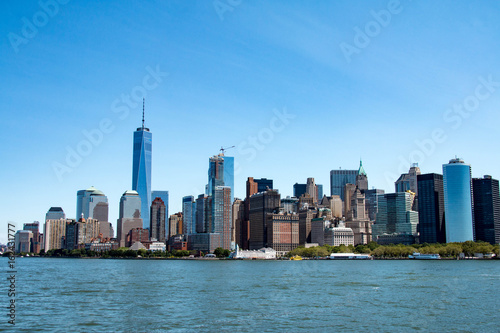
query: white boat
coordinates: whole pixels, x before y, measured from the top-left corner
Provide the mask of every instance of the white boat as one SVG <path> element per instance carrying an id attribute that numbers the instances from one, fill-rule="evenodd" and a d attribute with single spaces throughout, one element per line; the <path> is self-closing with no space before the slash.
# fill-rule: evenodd
<path id="1" fill-rule="evenodd" d="M 421 259 L 425 260 L 434 259 L 441 259 L 441 258 L 439 254 L 421 254 L 416 252 L 412 254 L 414 255 L 409 255 L 409 259 Z"/>
<path id="2" fill-rule="evenodd" d="M 366 254 L 343 253 L 331 253 L 329 259 L 342 260 L 368 260 L 373 258 L 370 255 Z"/>

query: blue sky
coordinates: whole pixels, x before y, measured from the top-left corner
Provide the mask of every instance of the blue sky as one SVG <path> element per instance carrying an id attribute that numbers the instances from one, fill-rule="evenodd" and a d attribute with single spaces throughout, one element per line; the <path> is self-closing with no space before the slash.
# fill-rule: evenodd
<path id="1" fill-rule="evenodd" d="M 120 194 L 132 187 L 132 132 L 140 126 L 142 106 L 134 101 L 146 97 L 146 125 L 153 133 L 153 190 L 170 190 L 170 214 L 181 210 L 181 196 L 200 194 L 207 181 L 208 159 L 223 146 L 237 146 L 228 152 L 238 166 L 235 178 L 235 197 L 243 197 L 247 176 L 272 178 L 283 196 L 292 194 L 292 185 L 313 176 L 329 195 L 329 170 L 340 168 L 357 169 L 361 156 L 371 186 L 391 191 L 398 175 L 409 168 L 410 162 L 418 162 L 422 172 L 442 172 L 442 164 L 457 155 L 471 165 L 474 178 L 487 174 L 500 178 L 500 162 L 497 152 L 500 94 L 500 6 L 497 2 L 413 1 L 150 1 L 146 2 L 44 1 L 3 1 L 0 13 L 0 106 L 3 118 L 0 172 L 5 190 L 1 195 L 3 217 L 0 226 L 0 242 L 6 242 L 7 222 L 14 222 L 20 230 L 24 222 L 42 221 L 50 206 L 62 206 L 68 217 L 75 218 L 77 190 L 95 186 L 109 197 L 110 221 L 116 224 Z M 79 158 L 67 156 L 80 150 Z"/>

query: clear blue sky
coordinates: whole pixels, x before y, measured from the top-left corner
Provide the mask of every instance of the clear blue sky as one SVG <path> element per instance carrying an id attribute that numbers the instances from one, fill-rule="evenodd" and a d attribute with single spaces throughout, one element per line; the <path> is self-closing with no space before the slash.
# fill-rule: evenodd
<path id="1" fill-rule="evenodd" d="M 7 221 L 16 223 L 19 230 L 24 222 L 42 221 L 50 206 L 61 206 L 69 218 L 75 218 L 77 190 L 95 186 L 109 197 L 110 221 L 116 225 L 120 194 L 132 187 L 132 132 L 140 126 L 142 106 L 132 100 L 126 105 L 126 96 L 134 93 L 138 101 L 146 91 L 146 125 L 153 133 L 153 190 L 170 190 L 170 214 L 181 210 L 181 196 L 201 194 L 207 181 L 208 160 L 222 146 L 238 146 L 228 152 L 239 166 L 235 181 L 235 197 L 243 197 L 247 176 L 272 178 L 283 196 L 292 195 L 292 185 L 313 176 L 329 195 L 329 171 L 336 168 L 355 169 L 361 156 L 371 186 L 391 191 L 398 175 L 409 168 L 409 162 L 418 162 L 423 172 L 442 172 L 442 165 L 457 154 L 471 164 L 474 178 L 487 174 L 500 178 L 500 161 L 497 151 L 500 96 L 500 6 L 499 2 L 414 1 L 252 1 L 63 1 L 55 7 L 52 0 L 41 0 L 51 4 L 44 10 L 38 1 L 2 1 L 0 15 L 0 105 L 3 121 L 0 173 L 2 178 L 0 242 L 6 242 Z M 68 149 L 83 151 L 84 155 L 67 163 Z M 285 123 L 275 120 L 276 112 L 290 114 Z M 88 143 L 84 131 L 94 133 L 94 143 Z M 427 143 L 421 149 L 415 141 Z"/>

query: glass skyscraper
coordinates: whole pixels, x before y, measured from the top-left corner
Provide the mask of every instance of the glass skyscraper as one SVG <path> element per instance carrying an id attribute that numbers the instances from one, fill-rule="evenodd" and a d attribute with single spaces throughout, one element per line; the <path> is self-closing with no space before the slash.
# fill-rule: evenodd
<path id="1" fill-rule="evenodd" d="M 141 217 L 143 220 L 143 228 L 149 228 L 150 224 L 151 191 L 151 173 L 152 151 L 152 134 L 149 129 L 144 127 L 144 110 L 143 112 L 142 127 L 137 129 L 134 133 L 133 140 L 133 164 L 132 187 L 133 190 L 138 192 L 141 199 Z"/>
<path id="2" fill-rule="evenodd" d="M 186 196 L 182 198 L 183 225 L 183 229 L 185 226 L 186 233 L 191 234 L 196 233 L 196 204 L 194 196 Z"/>
<path id="3" fill-rule="evenodd" d="M 86 219 L 90 218 L 97 219 L 100 221 L 108 221 L 108 213 L 109 209 L 108 204 L 108 200 L 104 193 L 92 186 L 85 190 L 78 190 L 77 195 L 76 219 L 77 221 L 82 217 Z"/>
<path id="4" fill-rule="evenodd" d="M 471 167 L 458 157 L 449 161 L 449 164 L 443 164 L 443 177 L 444 199 L 446 226 L 446 242 L 462 242 L 474 240 L 471 186 Z"/>
<path id="5" fill-rule="evenodd" d="M 358 174 L 358 170 L 343 170 L 331 170 L 330 175 L 331 195 L 339 195 L 344 203 L 345 200 L 344 188 L 346 184 L 356 184 L 356 177 Z"/>

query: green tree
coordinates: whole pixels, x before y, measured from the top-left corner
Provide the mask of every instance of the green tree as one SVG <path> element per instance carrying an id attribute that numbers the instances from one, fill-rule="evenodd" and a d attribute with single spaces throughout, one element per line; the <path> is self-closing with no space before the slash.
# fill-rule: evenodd
<path id="1" fill-rule="evenodd" d="M 219 247 L 214 250 L 214 254 L 215 254 L 217 258 L 224 258 L 229 256 L 230 252 L 229 250 Z"/>

